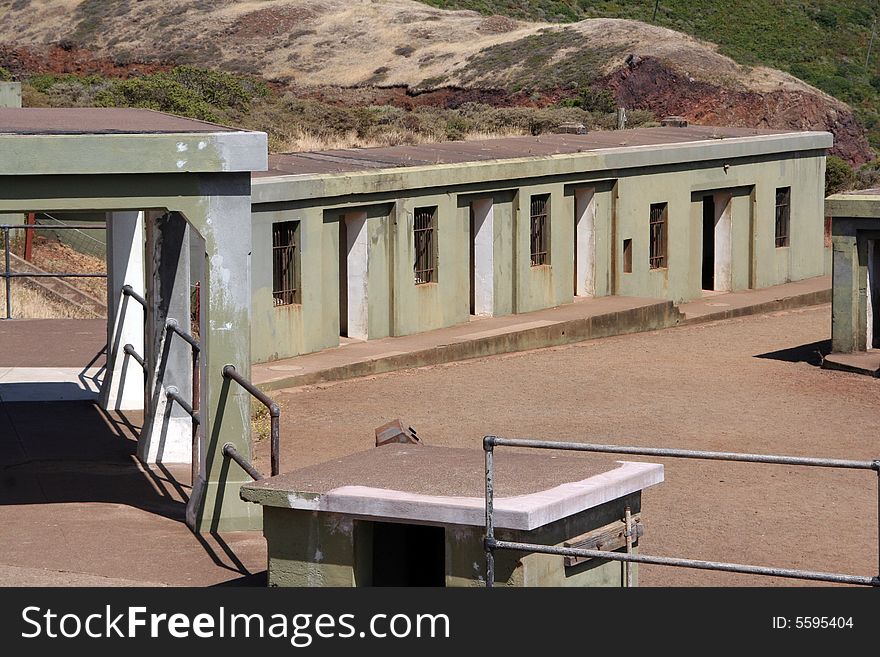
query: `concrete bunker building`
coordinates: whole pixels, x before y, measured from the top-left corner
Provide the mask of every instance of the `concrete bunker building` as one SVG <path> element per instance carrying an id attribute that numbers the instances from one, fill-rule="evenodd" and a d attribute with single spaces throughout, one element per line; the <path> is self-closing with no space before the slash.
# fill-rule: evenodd
<path id="1" fill-rule="evenodd" d="M 336 347 L 342 337 L 361 340 L 412 334 L 468 321 L 473 316 L 524 313 L 595 296 L 621 295 L 683 301 L 714 292 L 758 288 L 824 275 L 823 199 L 825 155 L 833 140 L 829 133 L 761 131 L 735 128 L 675 127 L 273 156 L 267 161 L 266 136 L 142 110 L 80 109 L 0 109 L 0 214 L 46 212 L 106 212 L 108 224 L 108 291 L 107 366 L 100 402 L 107 409 L 144 409 L 145 419 L 137 454 L 144 462 L 195 463 L 195 489 L 187 520 L 195 531 L 249 529 L 262 525 L 261 508 L 239 498 L 249 474 L 223 454 L 227 442 L 247 457 L 251 451 L 249 394 L 222 375 L 228 364 L 247 379 L 251 364 Z M 193 377 L 193 347 L 178 331 L 190 316 L 192 282 L 200 283 L 197 368 Z M 197 402 L 197 427 L 180 399 Z M 144 362 L 140 369 L 126 345 Z"/>
<path id="2" fill-rule="evenodd" d="M 831 134 L 706 127 L 665 127 L 577 135 L 569 134 L 270 156 L 269 170 L 254 175 L 252 216 L 253 362 L 263 362 L 336 347 L 341 336 L 360 340 L 407 335 L 466 322 L 472 317 L 522 313 L 563 305 L 585 297 L 618 295 L 688 301 L 710 292 L 755 289 L 824 275 L 823 212 L 825 154 L 832 143 Z"/>

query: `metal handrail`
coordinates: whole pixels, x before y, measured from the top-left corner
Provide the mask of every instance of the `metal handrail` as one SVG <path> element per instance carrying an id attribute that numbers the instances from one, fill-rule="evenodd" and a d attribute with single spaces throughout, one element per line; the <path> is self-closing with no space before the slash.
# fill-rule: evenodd
<path id="1" fill-rule="evenodd" d="M 249 476 L 257 482 L 265 477 L 257 469 L 238 452 L 234 444 L 228 442 L 223 445 L 223 455 L 237 463 Z"/>
<path id="2" fill-rule="evenodd" d="M 146 371 L 146 363 L 144 358 L 137 353 L 133 345 L 128 343 L 123 346 L 123 352 L 131 357 Z"/>
<path id="3" fill-rule="evenodd" d="M 166 397 L 171 400 L 175 401 L 192 419 L 194 424 L 196 425 L 200 424 L 200 418 L 198 410 L 194 409 L 192 405 L 181 396 L 179 390 L 176 386 L 169 386 L 166 390 Z"/>
<path id="4" fill-rule="evenodd" d="M 197 352 L 201 350 L 201 346 L 198 340 L 197 340 L 190 334 L 181 329 L 178 320 L 169 317 L 166 321 L 166 330 L 177 335 L 183 339 Z"/>
<path id="5" fill-rule="evenodd" d="M 494 448 L 500 446 L 602 453 L 609 453 L 678 458 L 845 469 L 874 470 L 878 476 L 878 541 L 880 541 L 880 460 L 853 460 L 689 450 L 517 439 L 487 436 L 482 440 L 485 456 L 485 529 L 484 546 L 486 557 L 486 587 L 493 587 L 495 578 L 495 550 L 502 549 L 633 563 L 638 563 L 779 577 L 876 587 L 880 587 L 880 573 L 875 577 L 750 565 L 579 548 L 551 546 L 521 542 L 496 540 L 494 524 Z"/>
<path id="6" fill-rule="evenodd" d="M 236 382 L 265 406 L 269 410 L 271 431 L 270 432 L 270 451 L 271 471 L 272 477 L 280 474 L 280 409 L 279 405 L 251 382 L 240 375 L 232 364 L 228 364 L 223 367 L 222 373 L 224 378 L 230 379 Z"/>
<path id="7" fill-rule="evenodd" d="M 144 297 L 137 293 L 130 284 L 127 284 L 122 287 L 122 293 L 125 295 L 130 297 L 140 304 L 145 310 L 148 305 Z"/>
<path id="8" fill-rule="evenodd" d="M 12 306 L 11 283 L 13 278 L 108 278 L 107 273 L 42 272 L 11 272 L 11 251 L 10 230 L 37 230 L 37 226 L 30 224 L 0 224 L 4 239 L 4 270 L 0 275 L 4 279 L 5 293 L 5 316 L 1 319 L 6 320 L 12 319 Z M 54 226 L 50 230 L 72 230 L 86 228 L 74 225 Z M 87 226 L 88 229 L 94 230 L 97 226 Z"/>

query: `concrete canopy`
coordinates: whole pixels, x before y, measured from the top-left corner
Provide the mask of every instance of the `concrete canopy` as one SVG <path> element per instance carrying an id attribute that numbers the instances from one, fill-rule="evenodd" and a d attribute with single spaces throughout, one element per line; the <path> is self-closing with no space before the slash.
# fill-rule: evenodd
<path id="1" fill-rule="evenodd" d="M 153 269 L 154 285 L 147 284 L 147 334 L 155 343 L 168 315 L 170 289 L 178 296 L 190 280 L 175 280 L 190 230 L 176 231 L 177 244 L 169 244 L 170 234 L 162 226 L 173 221 L 195 232 L 204 244 L 200 338 L 202 355 L 200 395 L 201 462 L 188 513 L 188 524 L 198 530 L 233 530 L 259 527 L 260 515 L 239 500 L 238 487 L 250 477 L 222 456 L 223 443 L 232 442 L 243 454 L 250 454 L 250 398 L 241 389 L 231 389 L 220 373 L 224 364 L 233 363 L 241 374 L 249 377 L 250 325 L 250 231 L 241 227 L 250 225 L 250 172 L 267 168 L 267 137 L 264 133 L 243 131 L 139 109 L 0 109 L 0 213 L 38 211 L 146 211 L 146 234 L 147 261 Z M 161 356 L 147 348 L 149 367 L 158 368 Z M 111 222 L 128 221 L 133 213 L 112 214 Z M 133 237 L 132 248 L 142 248 L 143 234 Z"/>

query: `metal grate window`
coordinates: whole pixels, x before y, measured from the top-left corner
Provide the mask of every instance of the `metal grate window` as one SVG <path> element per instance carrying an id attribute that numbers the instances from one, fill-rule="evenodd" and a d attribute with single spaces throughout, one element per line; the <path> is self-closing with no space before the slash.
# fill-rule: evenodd
<path id="1" fill-rule="evenodd" d="M 789 247 L 790 217 L 790 187 L 776 188 L 775 215 L 775 247 Z"/>
<path id="2" fill-rule="evenodd" d="M 649 263 L 650 269 L 658 269 L 667 267 L 668 215 L 667 203 L 658 203 L 650 205 L 650 240 Z"/>
<path id="3" fill-rule="evenodd" d="M 278 223 L 272 225 L 273 287 L 273 304 L 275 307 L 300 303 L 300 252 L 298 243 L 299 225 L 298 221 Z"/>
<path id="4" fill-rule="evenodd" d="M 414 234 L 414 282 L 418 285 L 436 282 L 437 278 L 437 257 L 436 226 L 437 208 L 435 207 L 416 208 L 414 212 L 414 222 L 413 226 Z"/>
<path id="5" fill-rule="evenodd" d="M 531 196 L 530 211 L 530 252 L 531 266 L 550 265 L 549 248 L 549 195 Z"/>

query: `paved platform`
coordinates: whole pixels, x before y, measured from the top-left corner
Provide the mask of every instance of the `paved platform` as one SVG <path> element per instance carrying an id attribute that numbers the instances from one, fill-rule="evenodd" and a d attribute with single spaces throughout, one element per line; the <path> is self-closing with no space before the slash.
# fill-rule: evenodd
<path id="1" fill-rule="evenodd" d="M 684 317 L 683 324 L 690 324 L 791 309 L 831 302 L 831 276 L 822 276 L 756 290 L 749 290 L 711 295 L 699 300 L 681 304 L 677 307 Z"/>
<path id="2" fill-rule="evenodd" d="M 846 354 L 840 353 L 832 353 L 827 355 L 822 361 L 822 366 L 824 369 L 835 370 L 859 374 L 875 377 L 880 377 L 880 350 L 874 349 L 868 351 L 851 353 Z"/>
<path id="3" fill-rule="evenodd" d="M 89 401 L 14 403 L 0 400 L 0 545 L 0 586 L 75 586 L 206 585 L 229 583 L 263 584 L 266 559 L 266 548 L 260 532 L 194 536 L 184 524 L 185 503 L 190 491 L 190 466 L 144 466 L 135 458 L 136 440 L 142 421 L 141 413 L 107 413 Z"/>
<path id="4" fill-rule="evenodd" d="M 483 450 L 417 445 L 386 445 L 242 486 L 242 499 L 268 506 L 343 514 L 360 517 L 457 525 L 481 526 L 485 523 L 484 456 Z M 496 454 L 495 508 L 495 527 L 529 531 L 663 482 L 663 466 L 658 464 L 615 461 L 607 456 L 566 454 L 566 459 L 540 452 L 515 452 L 508 450 Z"/>
<path id="5" fill-rule="evenodd" d="M 655 299 L 615 296 L 582 299 L 560 307 L 515 315 L 474 319 L 468 323 L 413 335 L 364 341 L 351 341 L 339 347 L 253 366 L 252 377 L 255 383 L 266 391 L 324 382 L 341 380 L 405 369 L 577 342 L 594 338 L 666 328 L 677 324 L 681 318 L 671 301 Z"/>
<path id="6" fill-rule="evenodd" d="M 714 294 L 702 299 L 674 306 L 671 302 L 655 299 L 615 296 L 579 299 L 575 303 L 535 312 L 499 317 L 474 319 L 469 323 L 413 335 L 365 341 L 349 341 L 339 347 L 253 366 L 252 377 L 256 384 L 268 391 L 347 379 L 424 366 L 578 342 L 591 339 L 660 329 L 682 324 L 691 324 L 784 310 L 831 302 L 831 281 L 829 275 L 757 290 Z"/>

